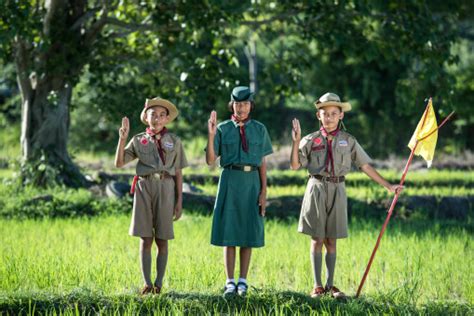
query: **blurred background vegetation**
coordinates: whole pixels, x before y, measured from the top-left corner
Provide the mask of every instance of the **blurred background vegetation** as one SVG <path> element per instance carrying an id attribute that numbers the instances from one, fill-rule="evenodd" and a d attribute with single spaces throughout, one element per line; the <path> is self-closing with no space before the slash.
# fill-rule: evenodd
<path id="1" fill-rule="evenodd" d="M 455 155 L 473 148 L 474 118 L 472 111 L 474 100 L 474 51 L 473 5 L 464 1 L 285 1 L 169 1 L 163 2 L 81 1 L 81 15 L 72 17 L 75 1 L 63 1 L 65 22 L 52 24 L 56 31 L 47 33 L 45 27 L 51 9 L 41 1 L 7 1 L 0 4 L 0 51 L 2 57 L 0 67 L 0 100 L 1 156 L 6 157 L 19 156 L 21 151 L 19 146 L 22 99 L 18 84 L 19 74 L 16 39 L 24 38 L 31 60 L 26 70 L 26 76 L 33 74 L 54 81 L 60 73 L 62 80 L 73 87 L 69 107 L 70 121 L 66 135 L 69 152 L 114 153 L 120 119 L 125 115 L 131 118 L 133 134 L 144 129 L 138 118 L 146 98 L 158 96 L 172 100 L 178 105 L 181 115 L 171 129 L 188 141 L 205 138 L 206 134 L 206 121 L 210 111 L 216 109 L 220 120 L 228 119 L 229 114 L 226 107 L 232 87 L 236 85 L 251 85 L 256 91 L 256 109 L 253 116 L 267 125 L 276 146 L 290 143 L 290 122 L 293 117 L 301 119 L 304 133 L 316 129 L 313 102 L 325 92 L 332 91 L 353 104 L 353 111 L 346 115 L 345 124 L 372 156 L 382 159 L 393 153 L 406 155 L 406 145 L 423 111 L 426 98 L 432 96 L 440 119 L 455 109 L 456 117 L 441 133 L 438 150 Z M 92 44 L 80 46 L 82 36 L 70 31 L 81 26 L 84 33 L 103 20 Z M 48 50 L 66 52 L 37 64 Z M 58 105 L 50 97 L 44 100 L 44 113 Z M 54 49 L 54 40 L 60 40 L 62 47 Z"/>

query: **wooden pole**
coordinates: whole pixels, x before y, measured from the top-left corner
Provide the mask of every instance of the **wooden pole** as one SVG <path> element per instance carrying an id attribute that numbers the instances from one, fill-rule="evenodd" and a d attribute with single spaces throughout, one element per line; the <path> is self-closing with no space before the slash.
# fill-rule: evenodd
<path id="1" fill-rule="evenodd" d="M 360 284 L 356 294 L 356 298 L 360 296 L 361 291 L 366 279 L 375 256 L 388 223 L 390 219 L 394 208 L 398 200 L 399 194 L 400 193 L 396 193 L 389 208 L 388 213 L 382 228 L 377 239 L 376 245 L 373 250 L 367 266 Z M 454 111 L 448 115 L 436 129 L 427 135 L 422 138 L 417 140 L 411 152 L 402 175 L 399 185 L 403 185 L 415 152 L 417 145 L 423 140 L 427 138 L 444 125 L 451 117 L 454 113 Z M 426 120 L 428 108 L 427 104 L 424 114 L 423 122 L 421 128 L 422 128 Z"/>

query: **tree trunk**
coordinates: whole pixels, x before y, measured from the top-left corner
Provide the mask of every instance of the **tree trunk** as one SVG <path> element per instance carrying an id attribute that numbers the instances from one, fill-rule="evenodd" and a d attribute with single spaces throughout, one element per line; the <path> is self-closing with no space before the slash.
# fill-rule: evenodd
<path id="1" fill-rule="evenodd" d="M 247 46 L 245 47 L 244 51 L 248 61 L 249 65 L 249 73 L 250 89 L 255 95 L 258 91 L 257 76 L 257 59 L 256 44 L 255 40 L 251 39 Z"/>
<path id="2" fill-rule="evenodd" d="M 46 81 L 35 83 L 34 75 L 30 76 L 32 89 L 28 91 L 22 91 L 22 131 L 21 138 L 23 163 L 22 170 L 23 183 L 44 186 L 58 183 L 74 187 L 84 186 L 87 182 L 78 168 L 71 159 L 67 150 L 67 144 L 70 121 L 69 110 L 72 92 L 72 85 L 66 82 L 59 84 L 57 90 L 52 89 L 52 82 L 57 82 L 54 78 Z"/>
<path id="3" fill-rule="evenodd" d="M 17 79 L 22 98 L 22 126 L 21 131 L 22 165 L 21 174 L 23 183 L 43 186 L 52 185 L 57 183 L 75 187 L 83 186 L 88 183 L 76 165 L 72 161 L 67 150 L 67 145 L 70 120 L 69 114 L 72 91 L 74 85 L 78 80 L 82 69 L 87 62 L 87 58 L 105 23 L 108 11 L 108 0 L 102 3 L 102 9 L 98 17 L 93 14 L 99 8 L 95 8 L 87 12 L 87 0 L 72 1 L 50 0 L 44 4 L 45 14 L 42 20 L 43 25 L 42 30 L 37 33 L 44 38 L 40 42 L 44 43 L 44 47 L 34 47 L 29 39 L 18 34 L 14 37 L 13 44 L 14 58 L 17 70 Z"/>

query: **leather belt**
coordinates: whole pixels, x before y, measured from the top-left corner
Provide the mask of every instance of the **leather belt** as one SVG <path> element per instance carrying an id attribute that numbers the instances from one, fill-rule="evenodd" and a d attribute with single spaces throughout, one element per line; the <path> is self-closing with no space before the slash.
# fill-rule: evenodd
<path id="1" fill-rule="evenodd" d="M 225 166 L 224 169 L 235 170 L 243 171 L 245 172 L 249 172 L 253 171 L 258 170 L 258 168 L 257 166 L 245 165 L 227 165 L 229 166 Z"/>
<path id="2" fill-rule="evenodd" d="M 168 178 L 172 178 L 172 177 L 169 173 L 165 172 L 160 172 L 158 173 L 153 173 L 149 175 L 144 176 L 140 176 L 141 179 L 153 179 L 153 178 L 162 180 L 163 179 Z"/>
<path id="3" fill-rule="evenodd" d="M 310 178 L 314 178 L 321 181 L 326 182 L 337 183 L 344 182 L 345 180 L 345 176 L 331 176 L 327 177 L 319 175 L 309 175 Z"/>

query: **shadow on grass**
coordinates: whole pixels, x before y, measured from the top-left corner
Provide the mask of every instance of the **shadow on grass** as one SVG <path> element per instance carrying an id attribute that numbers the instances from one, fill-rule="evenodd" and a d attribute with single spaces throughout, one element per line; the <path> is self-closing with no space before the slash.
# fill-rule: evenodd
<path id="1" fill-rule="evenodd" d="M 45 293 L 0 294 L 0 311 L 6 314 L 64 313 L 95 314 L 147 314 L 154 313 L 177 314 L 266 314 L 283 314 L 287 315 L 302 314 L 348 314 L 352 315 L 385 314 L 393 315 L 404 314 L 418 314 L 439 315 L 468 314 L 473 312 L 472 305 L 449 301 L 441 301 L 420 305 L 415 305 L 397 299 L 389 295 L 374 297 L 348 298 L 344 300 L 336 300 L 326 296 L 314 299 L 305 294 L 289 291 L 279 291 L 254 289 L 244 298 L 236 296 L 225 300 L 220 293 L 186 293 L 168 292 L 161 295 L 140 296 L 134 293 L 128 293 L 107 296 L 84 289 L 78 289 L 70 293 L 61 295 Z"/>

